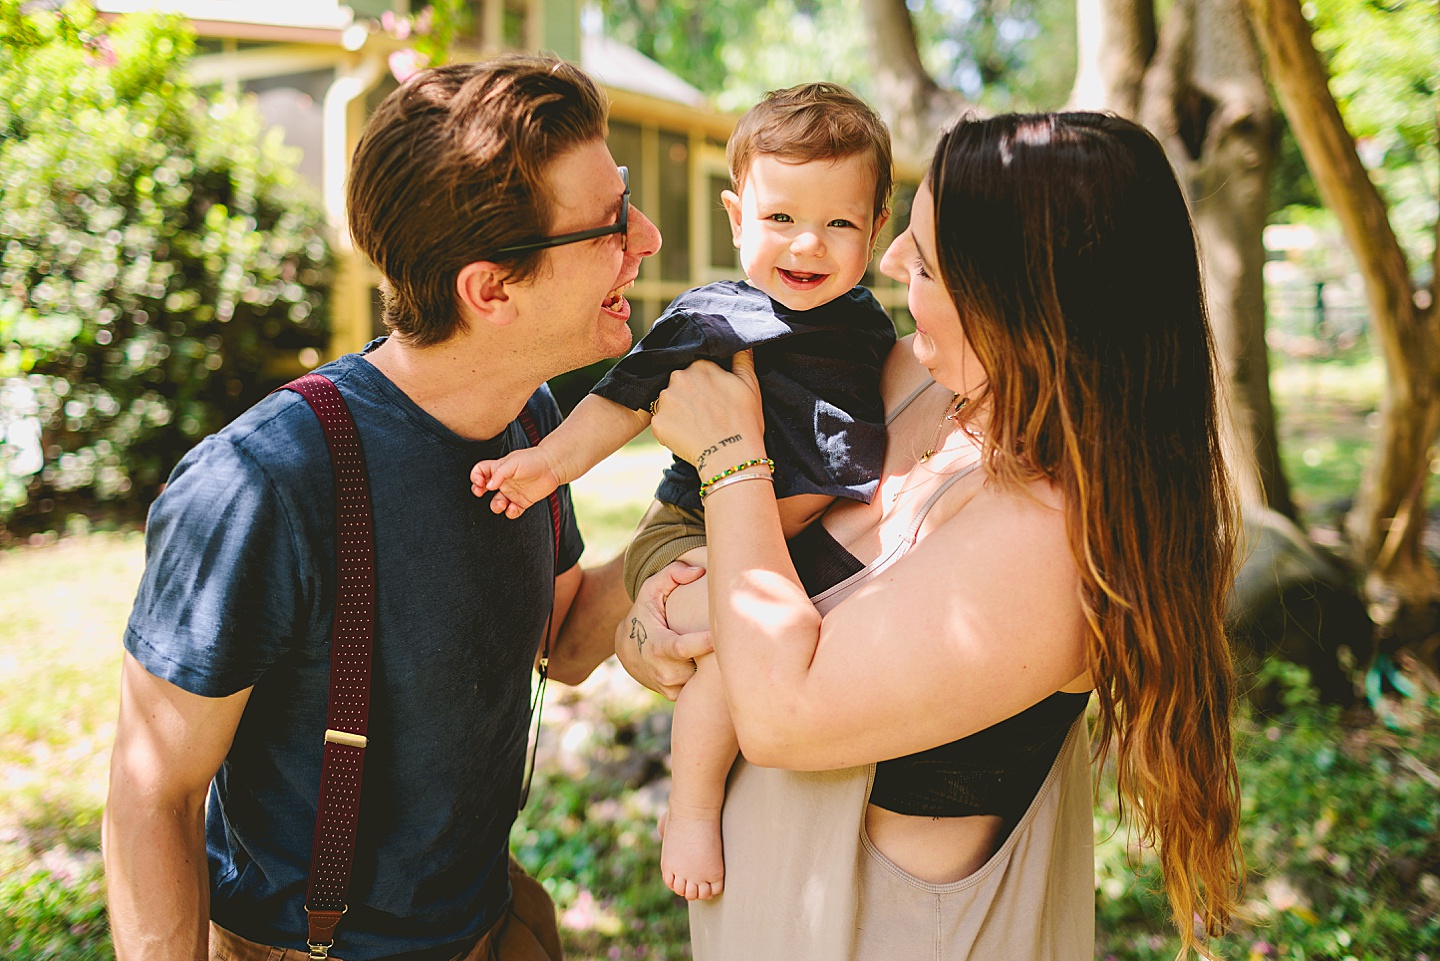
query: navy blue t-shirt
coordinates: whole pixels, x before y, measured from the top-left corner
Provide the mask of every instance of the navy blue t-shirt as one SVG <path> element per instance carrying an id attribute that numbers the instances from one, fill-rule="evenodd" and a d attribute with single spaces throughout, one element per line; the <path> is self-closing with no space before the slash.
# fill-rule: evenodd
<path id="1" fill-rule="evenodd" d="M 398 957 L 426 961 L 451 958 L 498 919 L 509 896 L 506 853 L 525 755 L 533 662 L 553 600 L 553 574 L 573 567 L 583 548 L 565 487 L 561 555 L 553 566 L 553 530 L 548 510 L 529 511 L 517 521 L 498 516 L 470 492 L 468 473 L 473 464 L 529 445 L 518 420 L 487 442 L 462 439 L 425 412 L 360 355 L 349 355 L 318 369 L 338 385 L 357 423 L 371 482 L 378 585 L 369 736 L 348 912 L 338 930 L 336 951 L 351 961 Z M 146 534 L 147 563 L 125 637 L 125 646 L 149 672 L 196 694 L 219 698 L 253 686 L 231 749 L 212 785 L 206 822 L 214 922 L 254 942 L 304 949 L 304 907 L 326 717 L 335 571 L 334 495 L 331 465 L 319 421 L 300 395 L 287 391 L 270 396 L 184 457 L 150 513 Z M 544 387 L 527 404 L 543 433 L 555 428 L 561 415 Z"/>
<path id="2" fill-rule="evenodd" d="M 891 320 L 869 291 L 859 286 L 825 304 L 807 311 L 792 311 L 744 281 L 724 281 L 694 289 L 677 298 L 640 342 L 594 387 L 594 393 L 634 410 L 645 410 L 667 385 L 670 374 L 701 358 L 727 365 L 735 352 L 752 347 L 762 395 L 766 450 L 775 463 L 776 497 L 815 493 L 868 502 L 877 488 L 885 449 L 884 407 L 879 388 L 881 368 L 897 337 Z M 677 457 L 666 471 L 655 497 L 664 502 L 696 510 L 701 508 L 696 468 Z"/>

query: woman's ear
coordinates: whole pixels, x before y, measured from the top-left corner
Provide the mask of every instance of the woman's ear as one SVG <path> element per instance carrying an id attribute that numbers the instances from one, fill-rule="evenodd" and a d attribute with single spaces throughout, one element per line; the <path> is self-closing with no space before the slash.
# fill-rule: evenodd
<path id="1" fill-rule="evenodd" d="M 726 190 L 722 191 L 720 198 L 729 218 L 732 234 L 732 243 L 737 249 L 741 246 L 743 216 L 740 197 L 732 190 Z"/>
<path id="2" fill-rule="evenodd" d="M 513 322 L 515 318 L 514 304 L 508 295 L 507 271 L 495 263 L 486 261 L 477 261 L 464 265 L 457 274 L 456 291 L 458 302 L 463 312 L 481 322 L 503 327 Z"/>

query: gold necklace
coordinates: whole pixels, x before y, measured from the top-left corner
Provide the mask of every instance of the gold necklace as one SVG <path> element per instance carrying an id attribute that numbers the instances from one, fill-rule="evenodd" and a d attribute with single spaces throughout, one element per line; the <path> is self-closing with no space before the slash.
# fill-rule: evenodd
<path id="1" fill-rule="evenodd" d="M 954 422 L 969 403 L 969 398 L 958 394 L 953 395 L 938 425 L 934 436 L 929 446 L 901 485 L 899 489 L 889 496 L 889 502 L 892 506 L 898 501 L 899 497 L 916 484 L 915 469 L 929 461 L 939 450 L 941 442 L 947 431 L 946 424 Z M 925 472 L 933 476 L 939 475 L 927 467 Z"/>
<path id="2" fill-rule="evenodd" d="M 947 407 L 946 411 L 938 425 L 934 436 L 928 448 L 919 459 L 919 463 L 925 463 L 934 456 L 940 446 L 941 440 L 946 430 L 946 423 L 955 421 L 961 412 L 968 406 L 969 398 L 956 393 Z"/>

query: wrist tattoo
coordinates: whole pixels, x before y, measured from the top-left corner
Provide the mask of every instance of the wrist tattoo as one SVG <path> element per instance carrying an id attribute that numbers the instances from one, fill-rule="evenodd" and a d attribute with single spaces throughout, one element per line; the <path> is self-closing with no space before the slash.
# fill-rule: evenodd
<path id="1" fill-rule="evenodd" d="M 720 440 L 713 445 L 701 452 L 696 462 L 697 471 L 703 470 L 708 456 L 715 453 L 721 448 L 740 441 L 742 439 L 741 435 L 737 434 Z"/>
<path id="2" fill-rule="evenodd" d="M 629 636 L 636 641 L 637 653 L 643 654 L 643 647 L 648 638 L 647 632 L 643 624 L 638 618 L 632 617 L 631 622 L 631 630 Z"/>

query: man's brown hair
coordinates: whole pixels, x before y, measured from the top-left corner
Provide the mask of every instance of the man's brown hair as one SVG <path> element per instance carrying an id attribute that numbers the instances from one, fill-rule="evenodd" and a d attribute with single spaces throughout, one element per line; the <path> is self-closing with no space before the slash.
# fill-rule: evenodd
<path id="1" fill-rule="evenodd" d="M 834 83 L 813 82 L 771 92 L 741 117 L 728 140 L 727 159 L 734 190 L 740 193 L 751 162 L 756 155 L 771 155 L 793 163 L 839 159 L 862 154 L 871 161 L 876 180 L 873 216 L 877 218 L 887 207 L 892 185 L 892 149 L 888 127 L 872 108 L 852 92 Z"/>
<path id="2" fill-rule="evenodd" d="M 550 222 L 552 200 L 542 173 L 550 160 L 569 149 L 606 135 L 606 103 L 593 81 L 577 67 L 552 57 L 510 56 L 483 62 L 449 64 L 419 73 L 390 94 L 370 117 L 353 157 L 347 189 L 350 234 L 382 274 L 383 319 L 388 329 L 417 347 L 443 343 L 461 327 L 454 285 L 462 266 L 488 259 L 507 268 L 509 281 L 525 281 L 537 271 L 545 252 L 500 256 L 496 250 L 543 236 Z"/>

